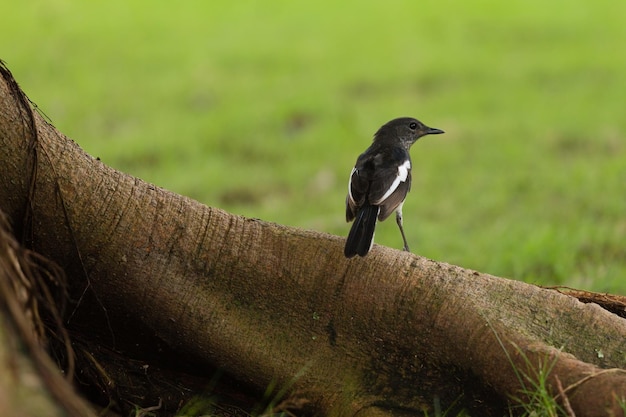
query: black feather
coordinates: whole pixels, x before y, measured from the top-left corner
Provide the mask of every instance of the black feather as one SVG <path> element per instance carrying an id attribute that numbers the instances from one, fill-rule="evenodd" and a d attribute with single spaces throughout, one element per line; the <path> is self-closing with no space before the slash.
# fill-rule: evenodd
<path id="1" fill-rule="evenodd" d="M 380 209 L 378 206 L 366 205 L 361 208 L 358 212 L 355 220 L 348 235 L 344 251 L 344 254 L 348 259 L 358 254 L 360 256 L 365 256 L 369 251 L 372 245 L 373 238 L 378 214 Z"/>

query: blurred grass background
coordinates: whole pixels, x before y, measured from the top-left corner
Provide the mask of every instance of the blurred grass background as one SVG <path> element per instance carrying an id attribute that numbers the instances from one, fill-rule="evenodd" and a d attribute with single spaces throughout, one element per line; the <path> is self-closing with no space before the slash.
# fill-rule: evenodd
<path id="1" fill-rule="evenodd" d="M 412 116 L 446 131 L 446 135 L 426 137 L 412 148 L 414 184 L 403 210 L 405 226 L 411 249 L 420 255 L 493 274 L 549 285 L 567 285 L 592 290 L 626 294 L 626 55 L 623 51 L 626 40 L 626 3 L 609 0 L 498 1 L 492 0 L 410 2 L 395 0 L 385 2 L 219 1 L 158 2 L 142 0 L 72 2 L 68 0 L 29 0 L 4 4 L 0 16 L 0 54 L 26 93 L 50 117 L 54 125 L 107 164 L 158 185 L 237 214 L 342 235 L 350 229 L 343 217 L 348 175 L 357 156 L 369 145 L 372 135 L 384 122 L 399 116 Z M 378 225 L 376 242 L 401 249 L 401 238 L 393 220 Z"/>

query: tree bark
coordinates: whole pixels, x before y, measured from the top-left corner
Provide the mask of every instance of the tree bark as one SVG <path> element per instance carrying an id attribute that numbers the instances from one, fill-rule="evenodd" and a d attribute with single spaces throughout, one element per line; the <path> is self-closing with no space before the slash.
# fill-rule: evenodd
<path id="1" fill-rule="evenodd" d="M 318 414 L 371 416 L 417 414 L 433 407 L 433 400 L 499 416 L 509 397 L 520 397 L 542 368 L 548 372 L 548 387 L 561 402 L 565 396 L 577 416 L 623 416 L 621 402 L 626 396 L 626 321 L 592 303 L 585 304 L 565 294 L 473 271 L 376 245 L 366 258 L 346 260 L 342 254 L 343 238 L 232 215 L 118 172 L 89 155 L 44 120 L 30 106 L 5 67 L 0 85 L 0 208 L 7 213 L 13 227 L 30 247 L 59 264 L 68 275 L 72 306 L 67 321 L 81 331 L 83 337 L 99 337 L 116 346 L 134 346 L 143 354 L 156 356 L 154 340 L 160 340 L 175 353 L 218 369 L 260 391 L 269 386 L 284 388 L 285 398 Z M 565 389 L 559 396 L 557 378 Z"/>
<path id="2" fill-rule="evenodd" d="M 36 293 L 36 288 L 41 287 L 43 275 L 52 276 L 53 272 L 44 268 L 45 261 L 21 247 L 10 234 L 8 225 L 4 214 L 0 212 L 0 416 L 62 416 L 68 413 L 73 416 L 96 417 L 90 407 L 74 390 L 70 382 L 63 377 L 56 365 L 49 357 L 43 347 L 44 337 L 41 318 L 48 308 L 46 297 L 39 297 Z M 60 329 L 59 334 L 65 333 Z"/>

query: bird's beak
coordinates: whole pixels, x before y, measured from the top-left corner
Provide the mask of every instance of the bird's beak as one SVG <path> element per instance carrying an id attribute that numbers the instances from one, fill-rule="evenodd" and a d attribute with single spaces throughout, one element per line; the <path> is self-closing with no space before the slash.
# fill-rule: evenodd
<path id="1" fill-rule="evenodd" d="M 435 128 L 432 128 L 428 127 L 425 133 L 426 135 L 433 134 L 441 134 L 445 133 L 443 130 Z"/>

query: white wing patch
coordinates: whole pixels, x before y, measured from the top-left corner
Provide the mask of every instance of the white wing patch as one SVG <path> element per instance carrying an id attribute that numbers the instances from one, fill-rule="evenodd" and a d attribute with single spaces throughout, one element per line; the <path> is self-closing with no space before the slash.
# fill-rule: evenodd
<path id="1" fill-rule="evenodd" d="M 352 182 L 352 178 L 355 173 L 357 173 L 358 176 L 358 171 L 356 167 L 354 167 L 351 172 L 349 177 L 348 188 L 348 192 L 349 198 L 352 203 L 355 203 L 355 201 L 352 194 L 351 187 Z"/>
<path id="2" fill-rule="evenodd" d="M 402 165 L 398 166 L 398 172 L 396 177 L 390 187 L 380 199 L 371 203 L 374 205 L 380 205 L 397 189 L 401 182 L 406 182 L 411 166 L 410 160 L 406 160 Z"/>

